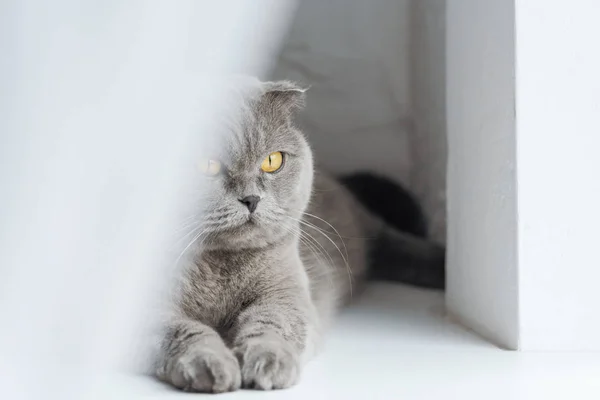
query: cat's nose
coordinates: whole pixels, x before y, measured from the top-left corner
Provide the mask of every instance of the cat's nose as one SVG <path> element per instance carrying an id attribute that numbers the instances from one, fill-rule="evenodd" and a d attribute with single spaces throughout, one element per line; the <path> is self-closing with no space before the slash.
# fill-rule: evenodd
<path id="1" fill-rule="evenodd" d="M 255 211 L 260 200 L 260 197 L 255 195 L 251 195 L 245 197 L 241 199 L 239 199 L 240 202 L 247 206 L 247 207 L 252 214 Z"/>

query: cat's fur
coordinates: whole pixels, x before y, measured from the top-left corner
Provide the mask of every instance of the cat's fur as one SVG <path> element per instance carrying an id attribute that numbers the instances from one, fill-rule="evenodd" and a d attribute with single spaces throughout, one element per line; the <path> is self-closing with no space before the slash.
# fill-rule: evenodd
<path id="1" fill-rule="evenodd" d="M 218 152 L 211 154 L 223 163 L 223 171 L 217 177 L 205 178 L 208 193 L 202 202 L 202 220 L 197 230 L 199 240 L 188 249 L 185 268 L 179 282 L 172 316 L 165 328 L 160 357 L 157 361 L 157 377 L 181 389 L 205 392 L 225 392 L 243 387 L 269 390 L 289 387 L 298 381 L 303 366 L 322 342 L 322 336 L 337 309 L 361 288 L 368 274 L 369 253 L 376 243 L 385 257 L 377 256 L 378 270 L 398 270 L 389 274 L 394 279 L 443 280 L 444 249 L 410 235 L 399 233 L 368 212 L 339 182 L 320 172 L 314 172 L 312 154 L 306 139 L 292 122 L 294 112 L 302 106 L 305 91 L 290 82 L 256 83 L 244 91 L 238 114 L 227 123 Z M 275 173 L 263 173 L 259 167 L 263 159 L 275 150 L 285 153 L 284 166 Z M 240 200 L 249 194 L 261 197 L 254 214 Z"/>

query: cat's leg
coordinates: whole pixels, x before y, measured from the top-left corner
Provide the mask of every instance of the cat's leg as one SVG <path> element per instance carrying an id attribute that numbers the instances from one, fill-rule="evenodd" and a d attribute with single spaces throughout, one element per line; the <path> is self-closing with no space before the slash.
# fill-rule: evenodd
<path id="1" fill-rule="evenodd" d="M 178 388 L 190 391 L 219 393 L 236 390 L 241 387 L 241 375 L 238 361 L 232 352 L 225 344 L 217 332 L 210 327 L 197 321 L 186 319 L 179 319 L 170 322 L 166 328 L 160 356 L 157 367 L 157 377 L 162 380 Z"/>
<path id="2" fill-rule="evenodd" d="M 303 356 L 311 339 L 312 321 L 311 317 L 312 307 L 309 296 L 306 291 L 296 288 L 275 287 L 264 293 L 240 314 L 236 323 L 233 340 L 233 349 L 241 364 L 243 387 L 266 390 L 287 388 L 295 384 L 298 380 L 301 372 Z"/>

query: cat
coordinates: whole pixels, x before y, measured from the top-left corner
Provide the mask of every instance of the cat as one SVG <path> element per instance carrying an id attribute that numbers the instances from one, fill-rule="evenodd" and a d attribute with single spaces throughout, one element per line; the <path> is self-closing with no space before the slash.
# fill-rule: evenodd
<path id="1" fill-rule="evenodd" d="M 323 172 L 315 171 L 311 149 L 305 137 L 294 125 L 294 115 L 303 107 L 306 91 L 291 81 L 257 82 L 240 90 L 241 102 L 234 117 L 226 123 L 218 149 L 203 156 L 200 166 L 205 194 L 198 211 L 202 218 L 195 231 L 199 233 L 186 249 L 188 256 L 180 260 L 186 264 L 176 285 L 172 313 L 164 327 L 159 356 L 156 361 L 156 377 L 182 390 L 217 393 L 246 388 L 265 390 L 288 388 L 298 382 L 304 365 L 320 348 L 324 334 L 338 309 L 361 290 L 372 271 L 379 271 L 376 276 L 432 287 L 443 287 L 445 248 L 417 236 L 400 232 L 366 209 L 343 184 Z"/>

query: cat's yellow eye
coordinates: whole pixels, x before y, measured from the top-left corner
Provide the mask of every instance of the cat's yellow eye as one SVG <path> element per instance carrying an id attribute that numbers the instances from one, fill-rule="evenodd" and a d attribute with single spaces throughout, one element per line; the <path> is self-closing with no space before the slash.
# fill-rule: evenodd
<path id="1" fill-rule="evenodd" d="M 216 160 L 209 159 L 207 160 L 202 160 L 199 164 L 199 168 L 202 173 L 208 176 L 214 176 L 218 174 L 221 170 L 221 164 L 220 162 Z"/>
<path id="2" fill-rule="evenodd" d="M 266 157 L 263 161 L 261 165 L 261 169 L 265 172 L 272 173 L 278 171 L 282 167 L 283 163 L 283 152 L 273 152 Z"/>

